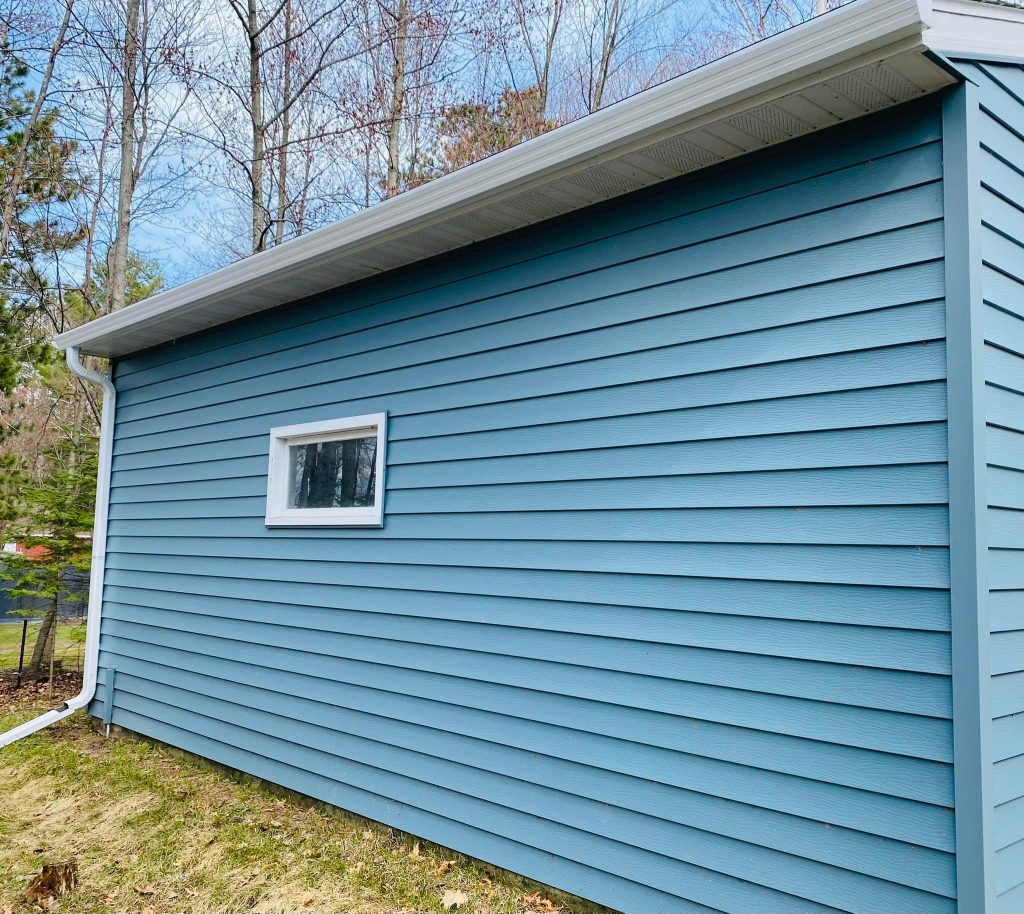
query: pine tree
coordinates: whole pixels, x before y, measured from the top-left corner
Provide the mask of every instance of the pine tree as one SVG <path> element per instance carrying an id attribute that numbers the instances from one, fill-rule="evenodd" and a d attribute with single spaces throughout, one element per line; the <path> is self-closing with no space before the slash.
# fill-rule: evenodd
<path id="1" fill-rule="evenodd" d="M 11 201 L 10 221 L 4 225 L 5 244 L 0 261 L 0 392 L 9 394 L 32 366 L 52 358 L 46 339 L 54 329 L 55 306 L 45 268 L 38 266 L 39 258 L 76 247 L 82 239 L 82 228 L 67 213 L 67 205 L 82 192 L 83 184 L 71 175 L 75 144 L 57 136 L 58 109 L 50 108 L 31 120 L 34 95 L 26 86 L 28 67 L 0 43 L 0 187 L 18 187 Z"/>
<path id="2" fill-rule="evenodd" d="M 75 144 L 58 136 L 59 110 L 42 108 L 26 84 L 29 70 L 6 46 L 0 45 L 0 184 L 6 191 L 0 280 L 0 543 L 18 543 L 28 554 L 4 554 L 0 577 L 15 583 L 8 593 L 14 597 L 28 597 L 48 607 L 29 671 L 37 674 L 51 641 L 58 601 L 64 599 L 67 569 L 88 566 L 96 470 L 95 439 L 81 409 L 71 410 L 77 421 L 69 422 L 57 406 L 73 385 L 48 339 L 54 330 L 62 329 L 66 316 L 62 289 L 54 286 L 51 263 L 55 254 L 76 248 L 83 234 L 68 205 L 82 192 L 83 184 L 72 175 Z M 45 443 L 30 454 L 17 446 L 30 430 Z M 52 425 L 43 436 L 41 428 L 30 429 L 33 417 L 42 412 Z"/>
<path id="3" fill-rule="evenodd" d="M 89 535 L 93 521 L 97 464 L 97 450 L 95 436 L 73 429 L 71 434 L 40 455 L 41 464 L 32 471 L 27 465 L 11 466 L 0 480 L 0 517 L 5 539 L 18 543 L 25 552 L 5 555 L 0 577 L 14 583 L 8 594 L 15 598 L 26 597 L 47 607 L 28 669 L 28 676 L 37 676 L 51 648 L 60 603 L 81 602 L 81 593 L 68 587 L 67 575 L 69 570 L 88 572 L 91 550 Z"/>

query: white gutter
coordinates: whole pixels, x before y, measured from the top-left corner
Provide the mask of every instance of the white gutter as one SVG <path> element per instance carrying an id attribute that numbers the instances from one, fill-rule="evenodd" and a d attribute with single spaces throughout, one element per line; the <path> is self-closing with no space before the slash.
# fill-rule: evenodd
<path id="1" fill-rule="evenodd" d="M 87 615 L 83 684 L 80 692 L 60 706 L 18 726 L 0 735 L 0 749 L 72 714 L 90 703 L 96 693 L 107 532 L 107 523 L 116 393 L 115 387 L 108 377 L 87 368 L 81 363 L 77 346 L 66 350 L 67 365 L 78 376 L 101 387 L 104 393 L 101 416 L 97 483 Z"/>

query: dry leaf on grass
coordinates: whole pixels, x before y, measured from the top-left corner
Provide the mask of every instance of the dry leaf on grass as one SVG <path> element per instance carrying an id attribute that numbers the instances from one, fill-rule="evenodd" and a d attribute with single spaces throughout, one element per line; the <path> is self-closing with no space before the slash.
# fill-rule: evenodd
<path id="1" fill-rule="evenodd" d="M 442 875 L 452 868 L 454 862 L 450 860 L 443 860 L 436 870 L 437 875 Z"/>
<path id="2" fill-rule="evenodd" d="M 420 842 L 415 842 L 408 856 L 412 859 L 417 860 L 422 859 L 423 856 L 420 850 Z"/>
<path id="3" fill-rule="evenodd" d="M 539 893 L 524 895 L 523 902 L 528 906 L 531 911 L 554 912 L 558 910 L 555 904 L 549 899 L 543 896 Z"/>
<path id="4" fill-rule="evenodd" d="M 61 863 L 44 865 L 40 873 L 34 876 L 24 891 L 24 899 L 30 904 L 34 904 L 47 909 L 55 907 L 57 898 L 66 893 L 74 890 L 77 880 L 77 865 L 74 860 Z"/>
<path id="5" fill-rule="evenodd" d="M 467 903 L 469 899 L 468 893 L 458 890 L 447 890 L 443 895 L 441 901 L 442 906 L 447 910 L 457 908 Z"/>
<path id="6" fill-rule="evenodd" d="M 156 887 L 149 883 L 135 886 L 135 891 L 139 894 L 145 896 L 150 896 L 156 894 Z"/>

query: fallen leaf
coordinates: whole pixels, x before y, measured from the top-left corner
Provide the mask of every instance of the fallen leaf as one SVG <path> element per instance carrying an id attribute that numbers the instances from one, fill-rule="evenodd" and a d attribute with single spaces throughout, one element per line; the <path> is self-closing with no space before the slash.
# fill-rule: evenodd
<path id="1" fill-rule="evenodd" d="M 422 855 L 420 851 L 420 846 L 419 842 L 415 842 L 408 856 L 412 859 L 422 859 Z"/>
<path id="2" fill-rule="evenodd" d="M 303 906 L 308 907 L 313 906 L 315 899 L 314 897 L 310 897 L 303 900 Z"/>
<path id="3" fill-rule="evenodd" d="M 156 887 L 149 883 L 141 885 L 135 886 L 135 891 L 139 894 L 145 896 L 155 895 L 156 891 Z"/>
<path id="4" fill-rule="evenodd" d="M 441 899 L 442 906 L 447 910 L 457 908 L 467 903 L 469 899 L 468 893 L 458 890 L 447 890 L 443 895 Z"/>
<path id="5" fill-rule="evenodd" d="M 436 871 L 437 875 L 442 875 L 452 868 L 454 862 L 450 860 L 445 860 L 438 866 Z"/>
<path id="6" fill-rule="evenodd" d="M 529 906 L 533 911 L 552 912 L 557 911 L 557 908 L 553 902 L 539 893 L 534 893 L 523 896 L 523 902 Z"/>
<path id="7" fill-rule="evenodd" d="M 363 861 L 359 861 L 354 864 L 351 868 L 353 872 L 357 873 L 361 872 L 365 865 Z"/>
<path id="8" fill-rule="evenodd" d="M 270 823 L 271 827 L 279 828 L 283 827 L 284 823 L 280 820 L 276 819 L 272 819 Z"/>
<path id="9" fill-rule="evenodd" d="M 72 860 L 67 862 L 54 864 L 45 864 L 38 875 L 34 876 L 24 891 L 24 898 L 27 902 L 46 908 L 51 908 L 56 905 L 58 896 L 74 890 L 77 880 L 77 864 Z"/>

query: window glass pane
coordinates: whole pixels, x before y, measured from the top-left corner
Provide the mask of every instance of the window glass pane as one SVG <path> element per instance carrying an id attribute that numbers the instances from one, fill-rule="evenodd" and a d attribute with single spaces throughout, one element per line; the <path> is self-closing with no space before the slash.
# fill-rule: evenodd
<path id="1" fill-rule="evenodd" d="M 375 499 L 376 435 L 366 437 L 289 446 L 289 508 L 372 507 Z"/>

